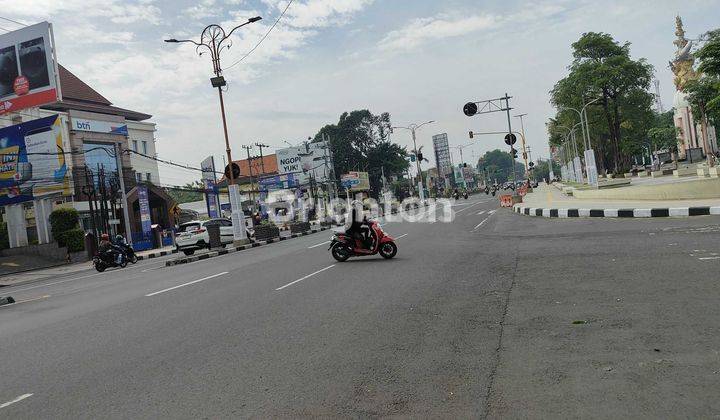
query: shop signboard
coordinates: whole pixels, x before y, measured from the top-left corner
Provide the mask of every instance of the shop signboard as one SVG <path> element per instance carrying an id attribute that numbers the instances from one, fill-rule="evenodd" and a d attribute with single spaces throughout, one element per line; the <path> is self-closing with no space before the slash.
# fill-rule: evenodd
<path id="1" fill-rule="evenodd" d="M 128 129 L 126 124 L 122 123 L 87 119 L 72 117 L 71 120 L 71 126 L 73 131 L 81 131 L 101 133 L 119 134 L 121 135 L 128 136 Z"/>

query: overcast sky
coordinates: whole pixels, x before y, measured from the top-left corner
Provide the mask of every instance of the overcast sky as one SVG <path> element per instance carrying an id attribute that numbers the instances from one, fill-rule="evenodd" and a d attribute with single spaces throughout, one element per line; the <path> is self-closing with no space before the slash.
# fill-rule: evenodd
<path id="1" fill-rule="evenodd" d="M 618 41 L 630 41 L 633 57 L 645 57 L 655 68 L 665 108 L 671 108 L 674 89 L 667 63 L 674 53 L 675 14 L 681 14 L 689 38 L 720 26 L 720 0 L 592 0 L 533 0 L 296 0 L 266 40 L 243 61 L 230 67 L 259 41 L 287 6 L 287 0 L 203 0 L 199 2 L 163 0 L 0 0 L 0 16 L 29 24 L 47 20 L 54 24 L 59 61 L 116 105 L 151 114 L 157 125 L 158 157 L 198 166 L 201 159 L 212 153 L 220 163 L 224 150 L 217 92 L 210 87 L 211 65 L 209 56 L 198 57 L 191 46 L 164 44 L 162 38 L 196 38 L 207 23 L 220 23 L 228 28 L 258 14 L 263 20 L 238 30 L 231 49 L 223 51 L 222 62 L 229 85 L 225 98 L 231 142 L 235 158 L 245 157 L 241 145 L 261 141 L 275 148 L 313 136 L 324 124 L 335 123 L 342 112 L 366 108 L 374 113 L 389 112 L 395 125 L 436 120 L 418 133 L 418 140 L 430 151 L 432 134 L 448 132 L 451 145 L 469 144 L 468 131 L 496 131 L 508 128 L 504 115 L 494 114 L 468 118 L 461 113 L 463 103 L 511 94 L 514 113 L 527 113 L 524 126 L 533 157 L 548 157 L 545 124 L 554 113 L 548 102 L 548 90 L 566 74 L 571 58 L 570 44 L 586 31 L 610 32 Z M 476 138 L 474 145 L 463 150 L 465 161 L 475 161 L 485 151 L 504 146 L 501 136 Z M 176 185 L 198 178 L 195 173 L 160 165 L 162 183 Z M 410 146 L 410 134 L 396 131 L 391 140 Z M 0 31 L 18 28 L 17 24 L 0 19 Z M 453 150 L 454 162 L 459 162 L 459 154 Z"/>

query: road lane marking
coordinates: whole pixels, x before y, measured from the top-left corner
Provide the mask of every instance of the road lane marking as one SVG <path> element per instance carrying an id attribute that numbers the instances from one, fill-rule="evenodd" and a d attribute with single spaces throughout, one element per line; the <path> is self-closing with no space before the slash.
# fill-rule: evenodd
<path id="1" fill-rule="evenodd" d="M 476 230 L 484 224 L 489 218 L 490 217 L 486 217 L 486 218 L 482 220 L 479 224 L 474 227 L 473 231 Z"/>
<path id="2" fill-rule="evenodd" d="M 395 240 L 399 239 L 408 235 L 408 233 L 406 233 L 401 235 L 400 235 L 394 238 Z"/>
<path id="3" fill-rule="evenodd" d="M 489 216 L 490 215 L 494 214 L 497 210 L 498 209 L 495 209 L 488 212 Z"/>
<path id="4" fill-rule="evenodd" d="M 27 393 L 29 394 L 24 394 L 8 402 L 1 404 L 0 405 L 0 409 L 7 407 L 13 404 L 23 400 L 35 394 L 31 393 Z"/>
<path id="5" fill-rule="evenodd" d="M 278 291 L 304 280 L 313 276 L 329 269 L 335 266 L 335 264 L 333 264 L 329 266 L 314 272 L 294 281 L 291 282 L 285 285 L 275 289 L 275 291 Z"/>
<path id="6" fill-rule="evenodd" d="M 711 260 L 720 259 L 720 256 L 714 256 L 712 257 L 703 257 L 697 258 L 700 260 Z"/>
<path id="7" fill-rule="evenodd" d="M 147 297 L 154 296 L 166 292 L 170 291 L 186 286 L 214 278 L 227 274 L 229 273 L 226 271 L 199 279 L 189 282 L 175 286 L 145 295 Z"/>
<path id="8" fill-rule="evenodd" d="M 321 243 L 314 245 L 308 247 L 308 249 L 310 249 L 318 247 L 331 242 L 332 241 L 328 240 Z"/>
<path id="9" fill-rule="evenodd" d="M 483 210 L 479 212 L 478 211 L 477 215 L 481 215 L 485 213 L 485 210 Z"/>
<path id="10" fill-rule="evenodd" d="M 463 211 L 467 210 L 475 206 L 476 205 L 483 203 L 484 202 L 479 201 L 469 206 L 456 211 L 455 213 L 459 213 Z"/>

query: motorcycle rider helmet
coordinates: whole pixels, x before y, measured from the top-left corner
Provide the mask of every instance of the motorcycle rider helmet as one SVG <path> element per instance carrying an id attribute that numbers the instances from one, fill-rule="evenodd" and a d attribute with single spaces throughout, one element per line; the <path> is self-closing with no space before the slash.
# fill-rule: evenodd
<path id="1" fill-rule="evenodd" d="M 122 235 L 118 234 L 117 234 L 115 238 L 116 241 L 118 242 L 122 242 L 124 241 L 124 237 Z"/>

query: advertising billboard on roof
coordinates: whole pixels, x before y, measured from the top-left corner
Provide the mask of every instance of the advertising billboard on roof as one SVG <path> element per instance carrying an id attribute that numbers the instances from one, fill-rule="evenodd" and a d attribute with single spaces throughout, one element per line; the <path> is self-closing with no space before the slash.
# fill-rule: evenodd
<path id="1" fill-rule="evenodd" d="M 56 102 L 61 98 L 56 68 L 55 52 L 52 40 L 52 28 L 50 23 L 43 22 L 0 35 L 0 115 L 11 112 Z"/>

